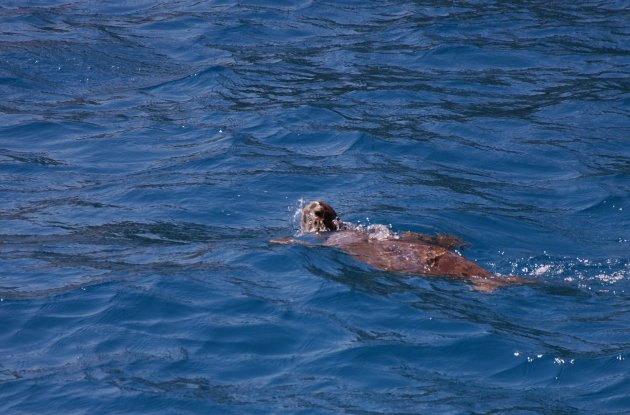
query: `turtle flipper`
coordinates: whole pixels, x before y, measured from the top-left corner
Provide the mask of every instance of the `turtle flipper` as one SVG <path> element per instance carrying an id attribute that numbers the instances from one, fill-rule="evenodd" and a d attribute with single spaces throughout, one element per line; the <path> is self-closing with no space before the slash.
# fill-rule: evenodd
<path id="1" fill-rule="evenodd" d="M 294 238 L 286 237 L 287 238 L 273 239 L 268 242 L 275 244 L 295 244 L 307 246 L 312 246 L 312 244 L 308 242 Z"/>

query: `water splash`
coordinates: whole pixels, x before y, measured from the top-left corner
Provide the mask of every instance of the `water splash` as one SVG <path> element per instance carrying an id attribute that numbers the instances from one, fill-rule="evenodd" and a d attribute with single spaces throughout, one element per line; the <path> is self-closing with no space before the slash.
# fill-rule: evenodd
<path id="1" fill-rule="evenodd" d="M 302 234 L 300 225 L 301 221 L 302 211 L 305 205 L 305 198 L 299 198 L 296 203 L 287 207 L 288 211 L 293 213 L 290 219 L 291 226 L 294 231 L 294 236 L 301 236 Z"/>
<path id="2" fill-rule="evenodd" d="M 627 284 L 630 279 L 630 261 L 617 258 L 595 259 L 578 257 L 574 258 L 554 258 L 547 255 L 541 257 L 532 257 L 510 262 L 512 273 L 551 281 L 555 280 L 576 285 L 580 288 L 602 292 L 609 292 L 612 288 L 616 292 L 625 292 Z"/>

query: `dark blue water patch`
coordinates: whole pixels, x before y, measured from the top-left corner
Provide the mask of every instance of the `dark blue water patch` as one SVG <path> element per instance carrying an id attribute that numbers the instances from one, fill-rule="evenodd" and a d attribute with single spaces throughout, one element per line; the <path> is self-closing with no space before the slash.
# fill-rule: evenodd
<path id="1" fill-rule="evenodd" d="M 622 2 L 569 4 L 361 2 L 204 2 L 104 4 L 46 1 L 0 5 L 0 281 L 0 393 L 3 412 L 250 413 L 611 413 L 627 413 L 628 306 L 628 115 L 628 7 Z M 495 273 L 522 275 L 533 285 L 508 287 L 489 295 L 473 291 L 466 282 L 398 275 L 375 270 L 334 249 L 270 244 L 271 239 L 296 235 L 300 205 L 311 199 L 326 199 L 347 222 L 391 225 L 392 230 L 455 234 L 472 245 L 460 253 Z"/>
<path id="2" fill-rule="evenodd" d="M 63 164 L 62 162 L 52 159 L 41 154 L 31 153 L 14 152 L 6 150 L 0 150 L 0 156 L 11 161 L 19 163 L 34 164 L 38 164 L 44 166 L 54 166 Z"/>

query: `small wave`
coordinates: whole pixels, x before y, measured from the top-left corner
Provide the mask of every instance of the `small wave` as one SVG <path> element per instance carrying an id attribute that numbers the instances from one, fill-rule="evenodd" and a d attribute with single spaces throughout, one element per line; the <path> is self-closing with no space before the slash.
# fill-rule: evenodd
<path id="1" fill-rule="evenodd" d="M 99 276 L 90 278 L 83 280 L 70 281 L 63 285 L 45 288 L 36 289 L 28 289 L 13 287 L 0 287 L 0 302 L 7 300 L 27 300 L 58 295 L 77 290 L 85 290 L 90 287 L 102 284 L 120 281 L 126 281 L 135 278 L 129 275 L 114 275 L 111 273 L 106 273 Z"/>
<path id="2" fill-rule="evenodd" d="M 35 164 L 45 166 L 57 166 L 65 164 L 60 161 L 53 159 L 49 157 L 44 154 L 39 153 L 21 152 L 13 151 L 5 149 L 0 149 L 0 156 L 8 158 L 14 161 L 29 164 Z"/>

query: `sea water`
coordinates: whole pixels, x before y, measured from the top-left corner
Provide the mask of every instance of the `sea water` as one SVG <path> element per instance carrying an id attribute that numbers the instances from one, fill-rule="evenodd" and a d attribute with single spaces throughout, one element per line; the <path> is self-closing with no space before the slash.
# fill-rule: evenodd
<path id="1" fill-rule="evenodd" d="M 630 412 L 630 25 L 630 7 L 626 1 L 530 2 L 461 1 L 137 1 L 5 0 L 0 5 L 0 396 L 0 413 L 127 414 L 291 413 L 308 414 L 422 413 L 427 414 L 621 414 Z M 270 239 L 295 236 L 300 201 L 325 200 L 348 222 L 358 226 L 385 225 L 389 231 L 454 234 L 471 244 L 462 254 L 495 273 L 520 275 L 536 284 L 503 288 L 491 294 L 475 292 L 464 282 L 392 274 L 375 270 L 332 248 L 269 244 Z"/>

